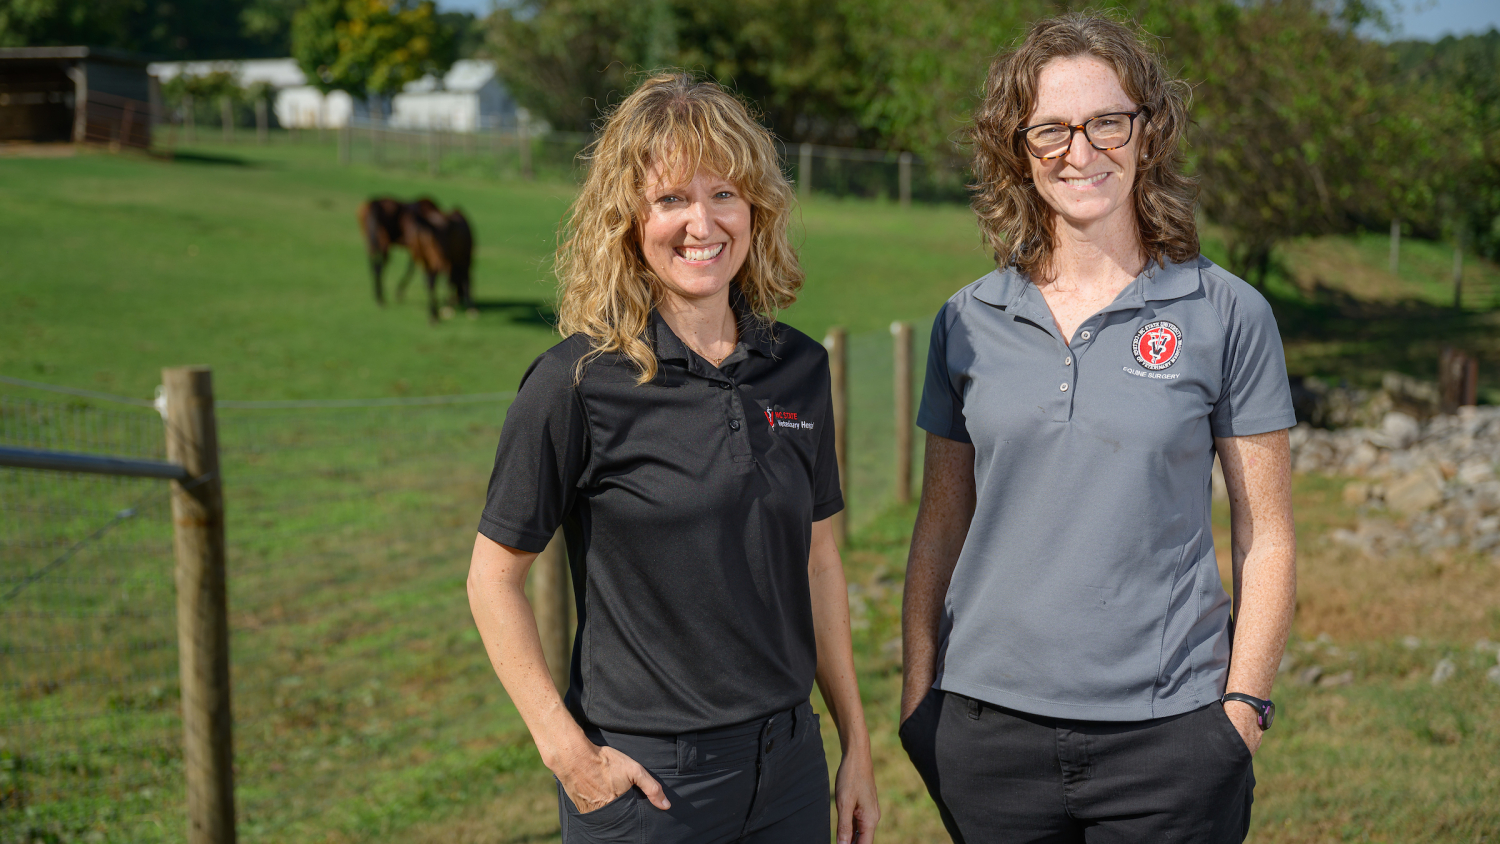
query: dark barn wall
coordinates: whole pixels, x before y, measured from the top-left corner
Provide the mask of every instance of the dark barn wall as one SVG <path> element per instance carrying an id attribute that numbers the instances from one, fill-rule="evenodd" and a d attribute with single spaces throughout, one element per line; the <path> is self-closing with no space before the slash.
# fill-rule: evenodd
<path id="1" fill-rule="evenodd" d="M 82 47 L 0 49 L 0 141 L 60 142 L 77 141 L 144 148 L 149 147 L 152 117 L 150 78 L 143 58 Z"/>
<path id="2" fill-rule="evenodd" d="M 66 142 L 72 139 L 75 113 L 75 85 L 62 65 L 56 62 L 11 62 L 0 62 L 0 141 Z"/>
<path id="3" fill-rule="evenodd" d="M 124 65 L 107 61 L 102 61 L 91 57 L 85 62 L 89 92 L 99 92 L 142 102 L 149 102 L 148 76 L 144 67 L 136 65 Z"/>

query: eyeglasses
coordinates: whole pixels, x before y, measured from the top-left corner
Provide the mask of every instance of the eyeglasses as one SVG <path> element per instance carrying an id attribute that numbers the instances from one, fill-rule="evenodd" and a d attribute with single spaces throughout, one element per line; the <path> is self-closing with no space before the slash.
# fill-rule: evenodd
<path id="1" fill-rule="evenodd" d="M 1022 135 L 1030 154 L 1041 160 L 1050 160 L 1063 156 L 1070 148 L 1075 132 L 1082 130 L 1091 146 L 1098 151 L 1108 151 L 1120 148 L 1128 144 L 1133 136 L 1134 119 L 1148 109 L 1142 108 L 1132 112 L 1111 113 L 1094 117 L 1082 124 L 1053 123 L 1039 124 L 1018 129 L 1017 134 Z"/>

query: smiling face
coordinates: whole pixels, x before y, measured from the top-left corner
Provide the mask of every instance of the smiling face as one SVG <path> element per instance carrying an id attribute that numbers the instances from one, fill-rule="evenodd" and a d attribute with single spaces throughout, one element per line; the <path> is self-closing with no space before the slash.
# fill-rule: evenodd
<path id="1" fill-rule="evenodd" d="M 1033 180 L 1041 197 L 1059 217 L 1080 228 L 1102 223 L 1133 221 L 1132 189 L 1135 181 L 1137 156 L 1142 134 L 1144 114 L 1136 118 L 1130 143 L 1115 150 L 1101 151 L 1092 148 L 1082 131 L 1075 132 L 1067 154 L 1044 162 L 1028 154 Z M 1039 74 L 1035 107 L 1024 125 L 1056 122 L 1077 125 L 1102 114 L 1137 111 L 1138 105 L 1124 92 L 1117 74 L 1108 64 L 1091 56 L 1074 56 L 1048 61 Z"/>
<path id="2" fill-rule="evenodd" d="M 702 166 L 689 180 L 666 178 L 654 167 L 648 172 L 645 193 L 646 210 L 639 231 L 642 255 L 665 287 L 667 295 L 684 300 L 701 300 L 727 294 L 728 285 L 743 266 L 751 245 L 752 207 L 735 185 Z"/>

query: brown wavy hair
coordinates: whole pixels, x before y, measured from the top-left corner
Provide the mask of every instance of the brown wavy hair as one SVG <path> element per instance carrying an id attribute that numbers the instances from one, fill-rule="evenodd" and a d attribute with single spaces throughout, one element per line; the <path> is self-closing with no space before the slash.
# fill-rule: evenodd
<path id="1" fill-rule="evenodd" d="M 972 202 L 983 238 L 992 249 L 998 266 L 1013 266 L 1032 280 L 1044 283 L 1052 280 L 1054 247 L 1054 214 L 1032 182 L 1029 153 L 1017 132 L 1035 108 L 1039 74 L 1053 59 L 1092 55 L 1115 69 L 1125 92 L 1147 112 L 1137 124 L 1139 136 L 1137 173 L 1132 195 L 1143 253 L 1159 263 L 1183 262 L 1199 254 L 1199 244 L 1194 215 L 1197 183 L 1182 174 L 1182 137 L 1188 124 L 1189 84 L 1170 75 L 1152 37 L 1134 25 L 1087 11 L 1045 19 L 1034 23 L 1018 45 L 996 57 L 989 68 L 981 101 L 968 134 L 974 150 Z"/>
<path id="2" fill-rule="evenodd" d="M 788 235 L 795 194 L 781 170 L 772 135 L 754 119 L 744 104 L 718 84 L 676 71 L 650 76 L 605 117 L 600 135 L 581 155 L 588 172 L 559 232 L 554 268 L 559 281 L 559 329 L 564 336 L 583 333 L 592 339 L 592 351 L 578 363 L 577 378 L 591 359 L 606 353 L 621 353 L 639 368 L 638 384 L 652 380 L 657 370 L 656 357 L 645 336 L 651 310 L 661 302 L 665 289 L 642 255 L 639 234 L 646 210 L 647 173 L 656 165 L 663 173 L 690 174 L 704 167 L 732 182 L 751 204 L 751 245 L 744 264 L 734 280 L 754 316 L 768 326 L 779 311 L 793 303 L 805 277 Z"/>

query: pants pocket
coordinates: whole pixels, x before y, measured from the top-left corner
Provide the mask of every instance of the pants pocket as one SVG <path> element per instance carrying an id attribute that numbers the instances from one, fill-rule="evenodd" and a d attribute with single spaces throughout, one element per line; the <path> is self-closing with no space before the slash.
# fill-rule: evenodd
<path id="1" fill-rule="evenodd" d="M 599 809 L 585 813 L 581 812 L 558 782 L 559 803 L 561 807 L 562 837 L 564 844 L 632 844 L 640 840 L 641 823 L 640 814 L 640 803 L 644 796 L 633 786 L 614 800 Z"/>
<path id="2" fill-rule="evenodd" d="M 1216 723 L 1228 749 L 1232 757 L 1243 762 L 1248 763 L 1253 757 L 1240 732 L 1231 720 L 1222 702 L 1208 706 L 1208 713 L 1211 719 Z"/>
<path id="3" fill-rule="evenodd" d="M 934 687 L 929 690 L 913 711 L 898 727 L 898 737 L 908 756 L 931 791 L 935 791 L 937 779 L 936 756 L 936 738 L 943 693 Z"/>

